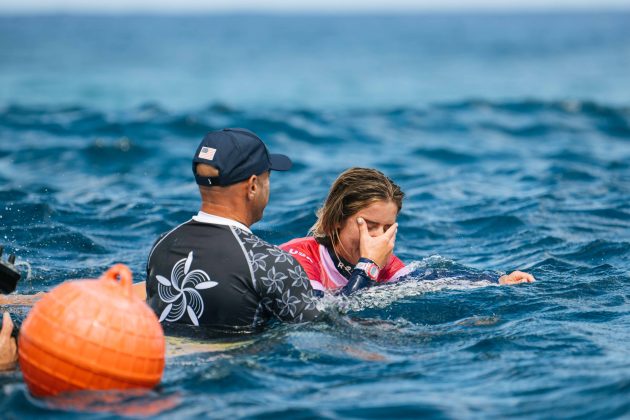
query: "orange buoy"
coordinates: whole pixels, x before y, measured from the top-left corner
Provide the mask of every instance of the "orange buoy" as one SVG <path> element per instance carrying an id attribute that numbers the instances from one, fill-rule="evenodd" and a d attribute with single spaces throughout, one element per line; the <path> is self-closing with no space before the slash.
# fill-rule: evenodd
<path id="1" fill-rule="evenodd" d="M 143 388 L 151 388 L 158 384 L 163 372 L 165 356 L 165 341 L 162 328 L 153 311 L 132 292 L 132 273 L 125 265 L 117 264 L 111 268 L 97 280 L 82 280 L 66 282 L 58 286 L 36 303 L 23 323 L 20 332 L 18 347 L 19 362 L 25 381 L 34 396 L 49 396 L 68 391 Z"/>

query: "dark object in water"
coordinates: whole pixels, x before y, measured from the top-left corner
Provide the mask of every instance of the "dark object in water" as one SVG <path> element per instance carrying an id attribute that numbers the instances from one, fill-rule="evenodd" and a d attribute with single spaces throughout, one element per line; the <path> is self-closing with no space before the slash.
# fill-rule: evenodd
<path id="1" fill-rule="evenodd" d="M 2 260 L 3 247 L 0 245 L 0 293 L 7 294 L 13 292 L 16 288 L 18 282 L 21 276 L 19 271 L 14 267 L 15 259 L 15 254 L 10 254 L 7 261 Z"/>

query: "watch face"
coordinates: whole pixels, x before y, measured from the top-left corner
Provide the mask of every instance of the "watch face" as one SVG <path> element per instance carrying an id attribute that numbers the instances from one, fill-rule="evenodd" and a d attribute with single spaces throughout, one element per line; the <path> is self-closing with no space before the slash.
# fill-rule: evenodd
<path id="1" fill-rule="evenodd" d="M 373 265 L 368 269 L 368 275 L 374 279 L 376 279 L 378 276 L 379 270 L 377 266 Z"/>

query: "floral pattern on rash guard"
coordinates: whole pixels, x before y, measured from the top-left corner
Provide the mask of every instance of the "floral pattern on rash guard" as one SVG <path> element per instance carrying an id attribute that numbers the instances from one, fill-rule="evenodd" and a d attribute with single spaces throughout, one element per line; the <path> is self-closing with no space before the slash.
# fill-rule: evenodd
<path id="1" fill-rule="evenodd" d="M 236 227 L 230 227 L 244 248 L 251 271 L 254 277 L 253 282 L 256 289 L 261 296 L 261 300 L 253 323 L 257 323 L 266 317 L 273 316 L 284 321 L 300 322 L 314 319 L 319 313 L 316 307 L 317 298 L 314 294 L 308 278 L 301 265 L 287 252 L 270 244 L 253 234 Z"/>

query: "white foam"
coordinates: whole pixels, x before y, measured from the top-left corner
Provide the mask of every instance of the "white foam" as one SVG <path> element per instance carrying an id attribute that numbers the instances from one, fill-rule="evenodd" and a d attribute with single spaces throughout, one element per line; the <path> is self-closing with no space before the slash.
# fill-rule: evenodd
<path id="1" fill-rule="evenodd" d="M 361 290 L 348 297 L 330 294 L 326 294 L 318 303 L 318 309 L 325 311 L 339 311 L 343 312 L 354 311 L 359 311 L 372 308 L 384 309 L 393 303 L 406 298 L 443 290 L 467 290 L 499 285 L 493 282 L 485 280 L 471 280 L 454 277 L 447 277 L 429 280 L 424 280 L 420 277 L 414 277 L 413 273 L 426 268 L 429 261 L 434 263 L 443 257 L 433 256 L 421 261 L 412 262 L 409 266 L 411 275 L 407 276 L 400 281 Z"/>

